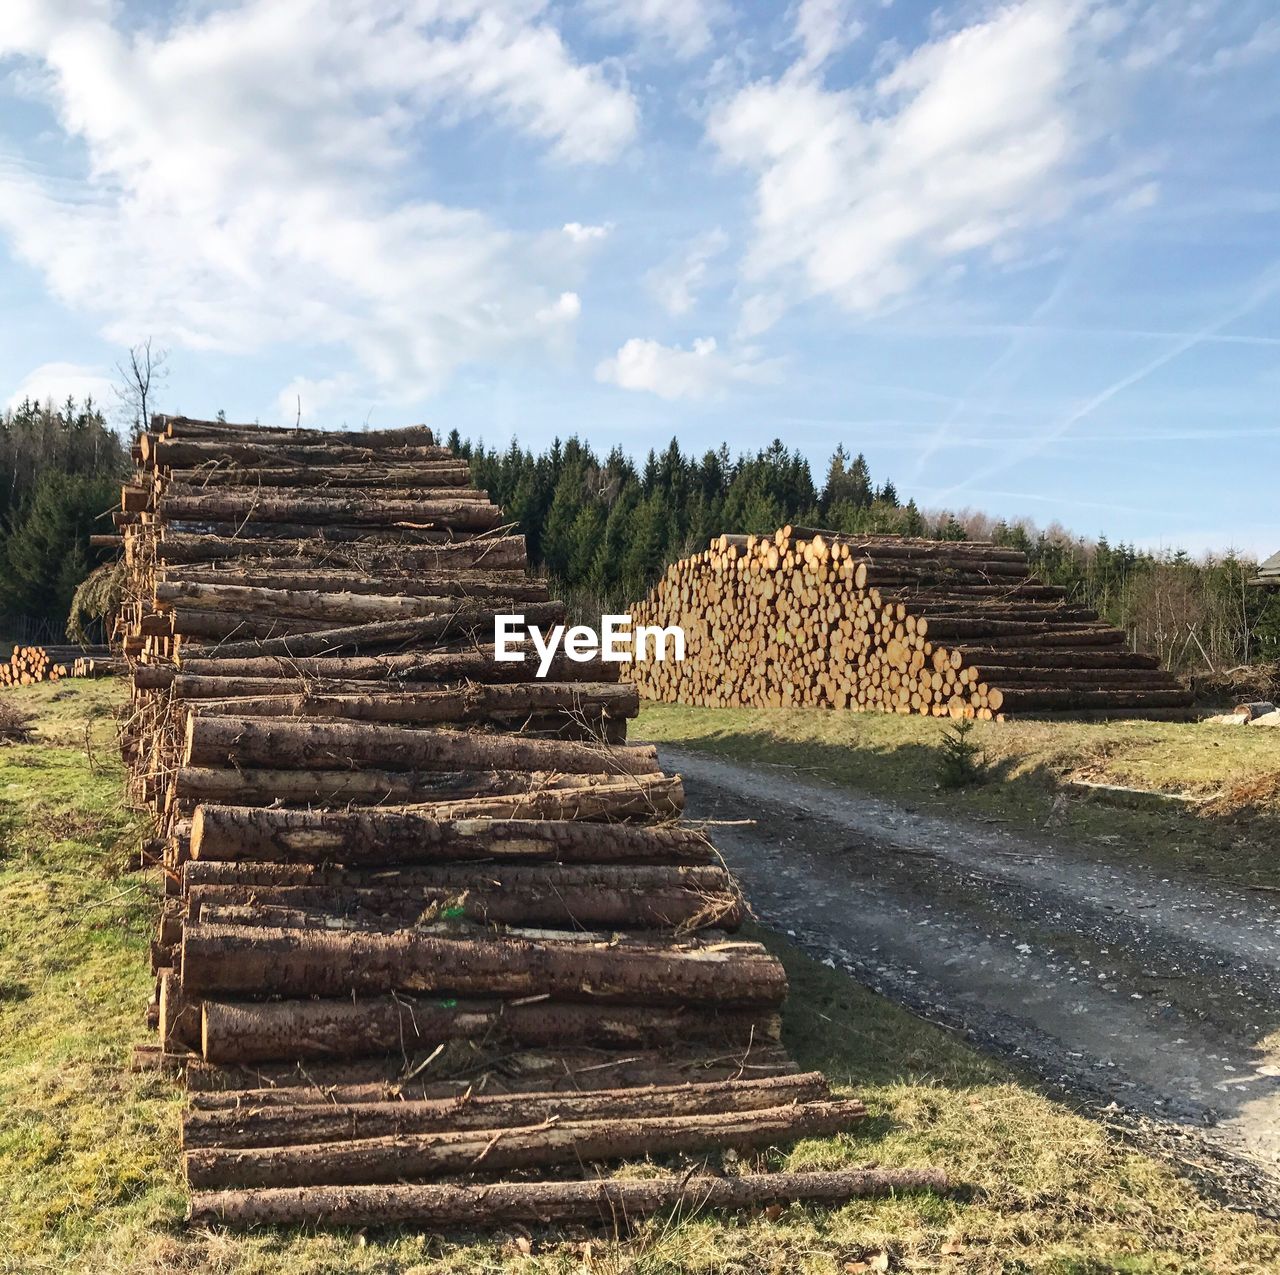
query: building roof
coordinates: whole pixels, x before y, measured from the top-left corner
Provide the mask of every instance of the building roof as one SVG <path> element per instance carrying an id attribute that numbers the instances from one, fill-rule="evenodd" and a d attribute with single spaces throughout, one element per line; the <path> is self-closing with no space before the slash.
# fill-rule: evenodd
<path id="1" fill-rule="evenodd" d="M 1248 582 L 1253 585 L 1264 586 L 1280 587 L 1280 551 L 1261 564 L 1257 576 Z"/>

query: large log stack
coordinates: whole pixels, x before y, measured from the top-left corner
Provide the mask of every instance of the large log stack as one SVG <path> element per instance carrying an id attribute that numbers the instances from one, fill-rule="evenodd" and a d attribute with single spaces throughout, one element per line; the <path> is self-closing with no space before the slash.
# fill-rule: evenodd
<path id="1" fill-rule="evenodd" d="M 802 1075 L 778 1042 L 785 974 L 760 944 L 736 936 L 744 904 L 703 832 L 680 824 L 681 780 L 661 773 L 652 747 L 627 745 L 624 730 L 639 701 L 612 664 L 557 661 L 546 681 L 492 657 L 493 615 L 514 610 L 543 625 L 564 612 L 526 572 L 524 541 L 425 428 L 349 435 L 157 418 L 137 449 L 138 476 L 124 491 L 120 523 L 129 584 L 120 640 L 132 663 L 133 707 L 123 744 L 136 798 L 154 812 L 155 832 L 143 852 L 163 870 L 168 899 L 155 945 L 157 1060 L 180 1071 L 193 1093 L 183 1135 L 197 1221 L 426 1222 L 439 1225 L 636 1214 L 703 1197 L 729 1205 L 793 1198 L 838 1199 L 937 1180 L 874 1174 L 746 1176 L 735 1189 L 705 1175 L 640 1182 L 611 1178 L 605 1166 L 624 1157 L 758 1148 L 852 1128 L 864 1113 L 858 1101 L 832 1098 L 821 1075 Z"/>
<path id="2" fill-rule="evenodd" d="M 1188 715 L 1192 696 L 1151 657 L 1128 649 L 1125 634 L 1067 598 L 1064 588 L 1044 584 L 1030 575 L 1025 554 L 987 542 L 942 542 L 890 536 L 851 536 L 787 527 L 770 537 L 721 535 L 705 551 L 673 564 L 648 596 L 631 610 L 635 624 L 684 627 L 686 659 L 635 663 L 629 674 L 647 699 L 717 707 L 810 706 L 1001 721 L 1010 715 L 1059 713 L 1156 717 Z"/>

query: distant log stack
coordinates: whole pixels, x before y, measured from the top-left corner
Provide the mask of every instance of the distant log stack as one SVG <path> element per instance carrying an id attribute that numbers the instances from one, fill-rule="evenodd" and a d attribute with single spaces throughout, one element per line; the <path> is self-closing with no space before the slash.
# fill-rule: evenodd
<path id="1" fill-rule="evenodd" d="M 490 1222 L 600 1216 L 621 1201 L 639 1214 L 683 1198 L 680 1188 L 615 1192 L 603 1166 L 625 1157 L 759 1147 L 853 1127 L 864 1110 L 799 1070 L 778 1042 L 784 971 L 759 943 L 735 937 L 745 906 L 703 832 L 680 824 L 681 780 L 661 773 L 653 748 L 625 743 L 639 698 L 611 664 L 557 660 L 546 681 L 492 656 L 494 614 L 515 610 L 544 625 L 565 612 L 527 572 L 524 541 L 426 429 L 338 434 L 158 418 L 136 448 L 138 471 L 118 515 L 129 582 L 119 640 L 130 661 L 134 702 L 123 744 L 135 797 L 156 819 L 142 856 L 162 868 L 168 897 L 153 953 L 158 1063 L 182 1072 L 193 1095 L 184 1133 L 195 1220 Z M 901 1187 L 937 1186 L 937 1179 L 861 1173 L 780 1180 L 776 1192 L 722 1192 L 726 1204 L 758 1198 L 839 1199 Z M 504 1180 L 548 1168 L 553 1181 Z"/>
<path id="2" fill-rule="evenodd" d="M 121 664 L 110 657 L 109 649 L 104 646 L 89 646 L 15 645 L 7 662 L 0 664 L 0 688 L 29 685 L 71 677 L 78 678 L 104 676 L 121 671 Z"/>
<path id="3" fill-rule="evenodd" d="M 1151 657 L 1129 650 L 1124 633 L 1068 599 L 1065 590 L 1032 578 L 1025 554 L 987 542 L 941 542 L 889 536 L 851 536 L 787 527 L 770 537 L 721 535 L 705 551 L 671 565 L 650 595 L 631 610 L 635 624 L 684 627 L 686 660 L 649 661 L 628 667 L 642 696 L 656 700 L 717 707 L 809 706 L 988 720 L 1026 714 L 1063 713 L 1152 717 L 1188 715 L 1192 696 Z"/>

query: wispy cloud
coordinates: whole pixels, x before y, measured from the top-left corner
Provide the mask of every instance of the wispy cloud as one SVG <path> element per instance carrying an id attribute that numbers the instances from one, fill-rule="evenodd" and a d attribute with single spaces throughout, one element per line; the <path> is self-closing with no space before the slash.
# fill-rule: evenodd
<path id="1" fill-rule="evenodd" d="M 544 339 L 546 313 L 570 281 L 567 254 L 534 236 L 512 234 L 482 212 L 404 193 L 426 120 L 443 129 L 472 117 L 518 132 L 558 164 L 594 164 L 616 158 L 636 134 L 638 110 L 631 93 L 596 65 L 577 61 L 535 1 L 497 6 L 474 0 L 424 0 L 389 6 L 370 0 L 254 0 L 184 18 L 156 34 L 138 33 L 113 20 L 114 7 L 54 0 L 10 0 L 0 32 L 0 50 L 23 57 L 64 136 L 86 148 L 83 186 L 70 198 L 59 184 L 21 170 L 0 170 L 0 232 L 66 306 L 100 318 L 110 339 L 129 342 L 144 332 L 193 349 L 260 350 L 282 340 L 335 347 L 353 355 L 383 392 L 409 398 L 436 389 L 456 366 Z"/>

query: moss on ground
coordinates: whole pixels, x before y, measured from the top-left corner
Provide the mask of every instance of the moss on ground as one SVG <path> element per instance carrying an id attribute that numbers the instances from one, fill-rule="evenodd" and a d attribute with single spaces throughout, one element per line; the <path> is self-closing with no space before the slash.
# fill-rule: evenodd
<path id="1" fill-rule="evenodd" d="M 857 1136 L 805 1142 L 770 1162 L 791 1167 L 937 1163 L 960 1188 L 952 1195 L 856 1203 L 830 1213 L 794 1207 L 772 1217 L 654 1219 L 621 1240 L 595 1233 L 448 1238 L 410 1233 L 188 1232 L 182 1225 L 184 1194 L 178 1169 L 179 1096 L 164 1077 L 127 1072 L 130 1045 L 145 1038 L 140 1019 L 148 996 L 147 945 L 159 902 L 151 883 L 122 869 L 139 824 L 120 804 L 120 774 L 105 749 L 104 689 L 89 685 L 54 700 L 46 687 L 16 692 L 59 740 L 92 733 L 96 759 L 62 741 L 0 748 L 0 794 L 6 819 L 0 859 L 0 1271 L 132 1273 L 409 1272 L 597 1272 L 842 1275 L 887 1261 L 889 1270 L 1078 1275 L 1272 1271 L 1280 1267 L 1280 1227 L 1206 1202 L 1168 1167 L 1117 1143 L 1103 1128 L 1029 1088 L 1005 1068 L 769 936 L 793 979 L 785 1031 L 795 1056 L 866 1100 L 871 1116 Z"/>
<path id="2" fill-rule="evenodd" d="M 1008 823 L 1010 828 L 1085 844 L 1101 858 L 1197 873 L 1264 888 L 1280 884 L 1280 732 L 1270 729 L 1163 722 L 975 722 L 971 738 L 986 755 L 988 782 L 961 789 L 941 789 L 938 782 L 942 735 L 950 723 L 919 717 L 787 709 L 706 709 L 646 703 L 632 736 L 705 750 L 740 761 L 790 767 L 812 778 L 890 798 L 933 812 Z M 1072 778 L 1213 799 L 1203 805 L 1132 807 L 1071 788 Z"/>

